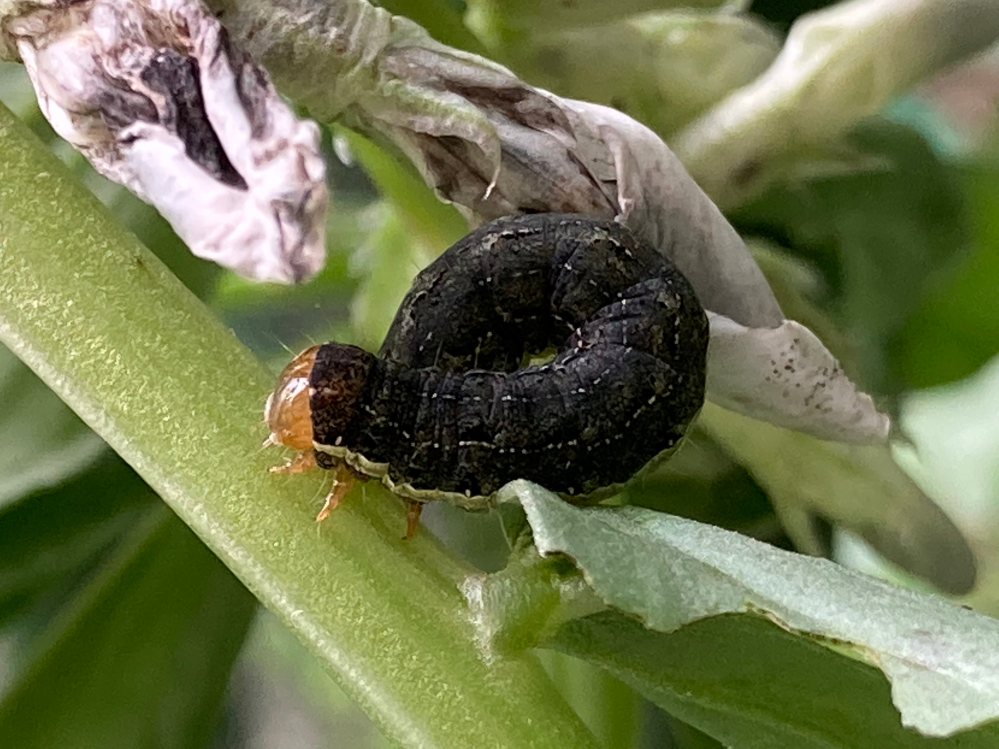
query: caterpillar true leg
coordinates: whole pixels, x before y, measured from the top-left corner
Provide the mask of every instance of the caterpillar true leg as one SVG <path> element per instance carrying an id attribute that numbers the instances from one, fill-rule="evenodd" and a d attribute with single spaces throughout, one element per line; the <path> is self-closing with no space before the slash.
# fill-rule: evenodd
<path id="1" fill-rule="evenodd" d="M 417 530 L 419 525 L 419 521 L 423 507 L 423 503 L 411 500 L 407 500 L 407 522 L 406 531 L 403 539 L 407 540 L 413 537 Z"/>
<path id="2" fill-rule="evenodd" d="M 324 504 L 314 520 L 321 523 L 336 508 L 352 487 L 354 482 L 354 477 L 351 471 L 346 466 L 340 465 L 334 471 L 333 484 L 330 491 L 325 499 Z"/>
<path id="3" fill-rule="evenodd" d="M 314 450 L 310 448 L 301 452 L 284 464 L 277 466 L 272 466 L 269 471 L 276 474 L 295 474 L 304 472 L 316 468 L 317 464 Z"/>

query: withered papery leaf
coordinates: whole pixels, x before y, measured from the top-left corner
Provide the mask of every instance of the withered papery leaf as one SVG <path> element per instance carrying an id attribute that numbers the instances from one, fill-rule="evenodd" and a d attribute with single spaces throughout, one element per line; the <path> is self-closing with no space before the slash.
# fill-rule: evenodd
<path id="1" fill-rule="evenodd" d="M 493 72 L 460 74 L 452 68 L 450 79 L 438 78 L 433 84 L 458 95 L 484 113 L 499 142 L 498 157 L 478 147 L 481 137 L 466 139 L 423 132 L 417 121 L 373 125 L 405 150 L 443 198 L 456 204 L 474 224 L 512 213 L 544 211 L 573 212 L 619 220 L 666 254 L 692 282 L 703 305 L 712 312 L 712 336 L 708 362 L 708 397 L 728 408 L 823 438 L 853 442 L 875 442 L 887 438 L 890 420 L 852 383 L 816 336 L 797 322 L 785 320 L 773 293 L 740 236 L 688 174 L 671 150 L 651 130 L 616 110 L 591 103 L 561 98 Z M 410 70 L 423 54 L 407 54 Z"/>
<path id="2" fill-rule="evenodd" d="M 723 316 L 709 313 L 710 329 L 708 384 L 709 397 L 723 407 L 785 427 L 798 428 L 801 423 L 822 424 L 824 438 L 847 442 L 864 442 L 863 435 L 887 436 L 890 424 L 888 416 L 879 412 L 870 396 L 857 390 L 837 361 L 810 329 L 793 320 L 785 320 L 777 328 L 747 328 Z"/>
<path id="3" fill-rule="evenodd" d="M 226 32 L 199 0 L 88 0 L 84 2 L 46 0 L 20 6 L 18 15 L 6 17 L 1 36 L 13 41 L 34 85 L 42 111 L 58 133 L 82 152 L 99 172 L 130 189 L 160 211 L 194 253 L 254 279 L 286 282 L 303 280 L 320 269 L 325 259 L 324 220 L 328 200 L 316 124 L 298 119 L 276 93 L 265 71 L 229 41 Z"/>
<path id="4" fill-rule="evenodd" d="M 709 348 L 709 397 L 747 414 L 828 439 L 877 442 L 886 438 L 888 423 L 868 397 L 838 371 L 821 409 L 807 408 L 785 394 L 786 381 L 766 380 L 774 361 L 798 333 L 786 323 L 774 295 L 741 238 L 658 135 L 626 115 L 604 106 L 560 97 L 525 83 L 496 62 L 434 42 L 419 25 L 361 0 L 207 0 L 225 14 L 226 26 L 269 68 L 279 85 L 320 120 L 340 120 L 391 144 L 409 158 L 441 199 L 455 204 L 473 225 L 517 213 L 555 211 L 619 220 L 670 257 L 691 282 L 704 306 L 716 315 L 717 330 L 725 334 L 725 345 Z M 796 362 L 808 383 L 819 382 L 835 360 L 811 333 L 809 355 Z"/>
<path id="5" fill-rule="evenodd" d="M 502 68 L 470 65 L 467 59 L 442 55 L 436 50 L 410 47 L 385 52 L 385 69 L 461 100 L 461 107 L 471 105 L 484 121 L 439 119 L 433 122 L 404 108 L 371 119 L 369 124 L 402 148 L 443 198 L 455 204 L 475 224 L 516 213 L 549 211 L 577 213 L 620 221 L 668 255 L 694 284 L 703 305 L 748 325 L 774 327 L 784 318 L 765 279 L 737 233 L 658 136 L 640 123 L 610 107 L 563 98 L 527 85 Z"/>
<path id="6" fill-rule="evenodd" d="M 572 212 L 605 219 L 618 218 L 673 259 L 693 283 L 704 305 L 745 325 L 774 327 L 783 319 L 778 304 L 742 240 L 659 137 L 640 123 L 608 107 L 563 98 L 522 82 L 511 71 L 485 58 L 438 43 L 414 22 L 360 0 L 245 0 L 209 0 L 235 37 L 268 68 L 281 89 L 321 121 L 341 121 L 391 143 L 409 158 L 442 199 L 455 204 L 474 225 L 523 212 Z"/>

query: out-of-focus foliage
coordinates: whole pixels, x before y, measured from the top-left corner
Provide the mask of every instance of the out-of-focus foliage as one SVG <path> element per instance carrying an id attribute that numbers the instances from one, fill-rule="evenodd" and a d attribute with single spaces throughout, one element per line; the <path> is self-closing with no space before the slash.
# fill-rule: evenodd
<path id="1" fill-rule="evenodd" d="M 786 31 L 794 20 L 804 13 L 820 9 L 835 4 L 829 0 L 753 0 L 751 7 L 753 13 L 780 27 Z"/>
<path id="2" fill-rule="evenodd" d="M 718 746 L 747 747 L 751 749 L 877 746 L 908 747 L 994 747 L 997 734 L 993 727 L 949 739 L 928 741 L 901 727 L 894 711 L 883 709 L 889 700 L 889 685 L 875 669 L 845 658 L 833 659 L 822 645 L 791 634 L 760 617 L 731 615 L 697 621 L 672 634 L 655 633 L 619 613 L 607 613 L 576 620 L 564 628 L 550 645 L 560 651 L 601 665 L 659 706 L 720 739 Z M 684 741 L 681 746 L 699 747 Z"/>
<path id="3" fill-rule="evenodd" d="M 828 291 L 823 302 L 855 344 L 863 377 L 877 392 L 892 397 L 908 386 L 892 357 L 891 345 L 906 325 L 941 272 L 949 269 L 968 252 L 969 234 L 965 195 L 953 170 L 939 160 L 920 135 L 909 128 L 880 121 L 860 123 L 849 142 L 856 151 L 857 168 L 782 186 L 739 210 L 735 218 L 745 233 L 766 236 L 822 271 Z"/>
<path id="4" fill-rule="evenodd" d="M 180 522 L 167 516 L 152 492 L 6 350 L 0 371 L 0 646 L 13 656 L 0 669 L 0 745 L 206 747 L 264 747 L 277 730 L 289 746 L 381 746 L 383 741 L 273 619 L 258 625 L 240 661 L 235 658 L 253 618 L 253 599 Z M 987 615 L 999 614 L 999 488 L 990 479 L 997 461 L 994 360 L 999 345 L 999 164 L 988 143 L 945 154 L 925 121 L 901 122 L 897 107 L 884 116 L 850 122 L 848 138 L 788 156 L 780 128 L 763 134 L 776 157 L 755 167 L 775 176 L 767 192 L 725 206 L 749 239 L 787 315 L 809 325 L 911 430 L 915 446 L 905 463 L 971 539 L 980 577 L 970 601 Z M 631 592 L 671 614 L 679 600 L 709 600 L 733 584 L 731 570 L 707 566 L 670 598 L 648 569 L 658 542 L 639 521 L 606 534 L 594 513 L 561 508 L 580 520 L 563 528 L 576 545 L 568 551 L 612 610 L 574 619 L 582 578 L 566 563 L 545 572 L 516 566 L 523 553 L 523 519 L 511 506 L 484 517 L 430 506 L 425 522 L 454 552 L 495 576 L 495 621 L 516 618 L 520 638 L 540 644 L 553 679 L 595 735 L 614 746 L 660 746 L 666 731 L 677 746 L 992 746 L 996 726 L 974 727 L 993 715 L 964 698 L 942 707 L 932 700 L 960 686 L 989 695 L 996 684 L 949 678 L 947 671 L 987 654 L 980 648 L 937 664 L 908 698 L 901 726 L 886 678 L 861 660 L 890 660 L 892 649 L 835 629 L 851 612 L 820 574 L 800 573 L 800 594 L 830 625 L 802 636 L 750 614 L 717 616 L 664 633 L 624 615 L 637 609 L 621 597 Z M 291 350 L 331 337 L 376 347 L 414 273 L 465 230 L 456 210 L 440 203 L 398 156 L 346 130 L 326 136 L 333 204 L 328 229 L 330 264 L 304 288 L 257 287 L 193 259 L 151 209 L 92 173 L 54 135 L 31 104 L 18 66 L 0 67 L 0 98 L 13 107 L 99 197 L 260 355 L 279 369 Z M 716 1 L 662 12 L 662 3 L 580 4 L 392 0 L 384 6 L 417 19 L 443 42 L 492 56 L 555 93 L 618 105 L 667 137 L 766 70 L 794 19 L 831 2 L 756 0 L 744 16 L 715 11 Z M 883 452 L 859 452 L 709 413 L 675 460 L 614 499 L 729 529 L 808 554 L 833 554 L 849 528 L 906 567 L 957 591 L 966 587 L 971 560 L 941 556 L 941 549 L 962 548 L 934 522 L 938 510 Z M 871 597 L 865 610 L 872 626 L 906 623 L 905 606 L 940 613 L 940 629 L 912 635 L 931 648 L 942 630 L 971 649 L 999 631 L 994 622 L 900 590 Z M 297 706 L 255 720 L 253 706 L 268 689 L 292 682 Z M 923 585 L 877 559 L 867 568 L 909 586 Z M 359 166 L 342 166 L 334 154 L 333 140 L 353 153 Z M 751 608 L 787 624 L 786 613 L 755 601 Z M 966 730 L 947 740 L 923 738 L 912 726 L 934 734 Z M 780 553 L 753 545 L 761 559 L 782 560 Z M 945 450 L 949 433 L 959 439 L 962 452 Z M 732 562 L 755 572 L 749 553 Z M 227 688 L 229 670 L 236 661 L 238 678 Z"/>
<path id="5" fill-rule="evenodd" d="M 554 27 L 537 32 L 520 48 L 516 68 L 527 80 L 563 95 L 607 103 L 645 123 L 667 137 L 731 91 L 750 82 L 771 64 L 779 48 L 779 39 L 768 27 L 749 16 L 674 11 L 644 14 L 601 25 L 569 29 Z"/>
<path id="6" fill-rule="evenodd" d="M 0 711 L 0 735 L 14 747 L 78 746 L 145 746 L 183 747 L 204 745 L 213 734 L 229 671 L 256 606 L 253 597 L 175 516 L 160 505 L 146 512 L 102 562 L 90 581 L 75 588 L 73 604 L 64 608 L 39 635 L 32 659 L 7 688 Z"/>
<path id="7" fill-rule="evenodd" d="M 994 292 L 999 270 L 999 166 L 985 162 L 962 165 L 955 174 L 967 205 L 968 220 L 971 226 L 970 244 L 956 263 L 934 274 L 919 302 L 888 347 L 888 355 L 899 377 L 910 388 L 928 387 L 953 381 L 971 374 L 999 352 L 999 303 Z"/>

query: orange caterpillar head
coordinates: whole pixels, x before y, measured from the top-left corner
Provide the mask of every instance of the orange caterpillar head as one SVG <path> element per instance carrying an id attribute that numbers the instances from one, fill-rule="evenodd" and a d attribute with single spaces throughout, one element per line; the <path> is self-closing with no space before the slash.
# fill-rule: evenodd
<path id="1" fill-rule="evenodd" d="M 309 380 L 319 346 L 315 345 L 301 352 L 286 366 L 279 376 L 276 388 L 267 399 L 264 411 L 265 420 L 270 430 L 270 434 L 264 444 L 279 444 L 301 450 L 312 448 L 313 444 L 312 416 L 310 406 L 310 387 Z"/>

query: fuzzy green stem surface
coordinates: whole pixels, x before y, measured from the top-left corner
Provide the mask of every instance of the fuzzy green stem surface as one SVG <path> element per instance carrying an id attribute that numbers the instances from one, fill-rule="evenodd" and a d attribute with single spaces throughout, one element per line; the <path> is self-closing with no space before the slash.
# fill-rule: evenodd
<path id="1" fill-rule="evenodd" d="M 449 747 L 593 746 L 594 738 L 559 696 L 534 658 L 527 654 L 486 658 L 476 644 L 476 630 L 460 585 L 472 573 L 425 532 L 407 543 L 400 540 L 404 526 L 402 504 L 371 484 L 358 487 L 322 526 L 312 521 L 324 489 L 318 475 L 282 476 L 267 472 L 282 457 L 259 447 L 266 433 L 260 411 L 273 379 L 252 354 L 67 172 L 9 111 L 0 105 L 0 338 L 151 484 L 177 513 L 270 609 L 274 610 L 328 666 L 336 678 L 392 739 L 406 745 Z"/>

